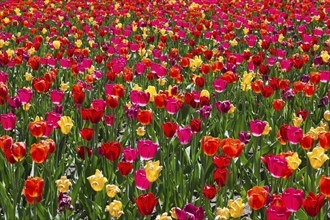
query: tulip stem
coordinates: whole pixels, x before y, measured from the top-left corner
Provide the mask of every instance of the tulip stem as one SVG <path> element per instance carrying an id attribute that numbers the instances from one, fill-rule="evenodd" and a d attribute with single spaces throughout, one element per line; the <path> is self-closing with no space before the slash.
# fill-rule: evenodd
<path id="1" fill-rule="evenodd" d="M 37 214 L 37 202 L 35 197 L 34 200 L 34 219 L 37 220 L 38 219 Z"/>

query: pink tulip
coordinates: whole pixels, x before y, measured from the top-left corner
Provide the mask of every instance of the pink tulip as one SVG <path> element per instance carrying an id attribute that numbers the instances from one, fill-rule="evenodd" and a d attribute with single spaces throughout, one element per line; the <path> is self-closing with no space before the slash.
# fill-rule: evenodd
<path id="1" fill-rule="evenodd" d="M 143 169 L 141 169 L 136 171 L 134 176 L 135 182 L 136 187 L 141 190 L 145 190 L 149 188 L 150 187 L 150 183 L 146 177 L 146 171 Z"/>
<path id="2" fill-rule="evenodd" d="M 150 93 L 146 92 L 139 91 L 135 90 L 132 90 L 130 93 L 130 98 L 133 104 L 136 104 L 140 106 L 146 106 L 148 103 L 150 99 Z"/>
<path id="3" fill-rule="evenodd" d="M 298 144 L 302 138 L 303 137 L 303 133 L 302 129 L 294 126 L 288 126 L 287 129 L 287 137 L 288 141 L 292 144 Z"/>
<path id="4" fill-rule="evenodd" d="M 156 74 L 158 78 L 164 77 L 167 73 L 167 69 L 161 65 L 157 63 L 152 63 L 150 67 L 152 72 Z"/>
<path id="5" fill-rule="evenodd" d="M 261 159 L 272 176 L 276 178 L 285 178 L 289 177 L 292 173 L 292 169 L 291 171 L 288 167 L 287 161 L 285 158 L 275 155 L 270 154 L 263 157 L 261 157 Z"/>
<path id="6" fill-rule="evenodd" d="M 135 65 L 135 70 L 138 76 L 139 75 L 140 75 L 144 73 L 146 65 L 142 62 L 140 62 Z"/>
<path id="7" fill-rule="evenodd" d="M 122 57 L 118 58 L 115 58 L 111 60 L 110 65 L 112 70 L 115 74 L 119 74 L 124 68 L 125 67 L 127 62 L 126 58 Z"/>
<path id="8" fill-rule="evenodd" d="M 0 72 L 0 82 L 5 83 L 6 83 L 6 82 L 8 78 L 8 74 L 5 72 Z"/>
<path id="9" fill-rule="evenodd" d="M 193 134 L 190 127 L 188 126 L 187 126 L 183 128 L 179 127 L 177 133 L 177 135 L 181 144 L 188 144 L 190 141 L 193 135 Z"/>
<path id="10" fill-rule="evenodd" d="M 158 144 L 155 143 L 150 140 L 138 140 L 137 143 L 137 148 L 140 155 L 143 160 L 149 160 L 153 158 L 157 152 L 158 150 Z"/>
<path id="11" fill-rule="evenodd" d="M 138 149 L 130 148 L 131 147 L 127 147 L 122 150 L 125 161 L 132 163 L 135 161 L 138 155 Z"/>
<path id="12" fill-rule="evenodd" d="M 106 101 L 105 101 L 102 99 L 96 99 L 98 100 L 93 100 L 92 103 L 92 108 L 96 110 L 97 111 L 105 111 L 106 105 Z"/>
<path id="13" fill-rule="evenodd" d="M 266 122 L 262 121 L 257 119 L 257 120 L 250 121 L 250 128 L 252 135 L 257 137 L 261 136 L 264 131 L 264 130 L 266 126 Z"/>
<path id="14" fill-rule="evenodd" d="M 52 126 L 54 128 L 59 128 L 59 126 L 57 122 L 60 121 L 61 117 L 61 114 L 60 114 L 53 112 L 50 112 L 46 113 L 46 119 L 47 125 Z"/>
<path id="15" fill-rule="evenodd" d="M 105 115 L 104 118 L 104 120 L 107 126 L 112 126 L 114 122 L 114 116 L 112 115 Z"/>
<path id="16" fill-rule="evenodd" d="M 16 120 L 16 116 L 14 114 L 10 113 L 8 114 L 2 114 L 1 117 L 1 123 L 3 127 L 3 129 L 7 131 L 12 130 L 15 126 Z"/>
<path id="17" fill-rule="evenodd" d="M 300 208 L 304 199 L 304 191 L 299 189 L 297 190 L 293 188 L 287 188 L 282 194 L 283 201 L 290 212 L 297 212 Z"/>
<path id="18" fill-rule="evenodd" d="M 177 99 L 173 98 L 170 98 L 166 99 L 166 108 L 165 106 L 167 113 L 172 114 L 170 115 L 176 114 L 180 107 L 179 105 L 179 101 Z"/>
<path id="19" fill-rule="evenodd" d="M 63 69 L 67 69 L 71 66 L 71 62 L 70 59 L 66 58 L 64 58 L 60 60 L 60 65 Z"/>
<path id="20" fill-rule="evenodd" d="M 285 220 L 289 219 L 289 218 L 291 214 L 286 208 L 282 206 L 272 205 L 266 209 L 267 220 Z"/>
<path id="21" fill-rule="evenodd" d="M 22 104 L 24 104 L 28 103 L 32 100 L 33 94 L 32 90 L 27 88 L 20 88 L 17 92 L 18 97 L 19 97 Z"/>
<path id="22" fill-rule="evenodd" d="M 50 93 L 50 97 L 52 101 L 53 104 L 57 105 L 61 103 L 64 97 L 64 92 L 60 90 L 52 90 Z"/>
<path id="23" fill-rule="evenodd" d="M 213 82 L 213 86 L 216 92 L 220 93 L 222 92 L 226 89 L 227 81 L 226 81 L 222 79 L 215 79 Z"/>

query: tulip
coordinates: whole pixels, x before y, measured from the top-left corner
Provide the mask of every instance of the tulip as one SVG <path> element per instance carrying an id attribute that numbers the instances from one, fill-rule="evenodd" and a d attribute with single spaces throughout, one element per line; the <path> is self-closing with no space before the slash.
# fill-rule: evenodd
<path id="1" fill-rule="evenodd" d="M 69 179 L 68 180 L 66 176 L 62 176 L 60 179 L 55 181 L 58 191 L 64 193 L 68 191 L 70 186 L 72 185 L 72 184 Z"/>
<path id="2" fill-rule="evenodd" d="M 166 212 L 161 215 L 157 215 L 156 219 L 154 220 L 172 220 L 171 216 L 168 216 L 168 214 Z"/>
<path id="3" fill-rule="evenodd" d="M 121 151 L 120 143 L 118 142 L 111 142 L 107 143 L 103 143 L 99 149 L 100 149 L 101 154 L 109 160 L 113 162 L 118 159 L 119 156 Z"/>
<path id="4" fill-rule="evenodd" d="M 216 168 L 213 174 L 214 181 L 216 182 L 218 186 L 225 186 L 228 174 L 228 172 L 227 168 Z"/>
<path id="5" fill-rule="evenodd" d="M 32 160 L 36 163 L 44 163 L 47 159 L 49 155 L 49 151 L 50 149 L 49 145 L 41 143 L 36 143 L 32 144 L 30 149 L 30 153 Z"/>
<path id="6" fill-rule="evenodd" d="M 217 80 L 216 78 L 213 82 L 213 86 L 216 92 L 219 93 L 223 92 L 226 89 L 227 81 L 219 78 Z"/>
<path id="7" fill-rule="evenodd" d="M 85 158 L 85 153 L 86 151 L 86 155 L 89 157 L 90 157 L 92 153 L 92 149 L 89 148 L 84 146 L 79 147 L 77 148 L 77 152 L 80 158 L 84 160 Z"/>
<path id="8" fill-rule="evenodd" d="M 123 176 L 127 176 L 132 170 L 134 168 L 132 164 L 128 162 L 122 161 L 121 163 L 120 161 L 117 165 L 118 168 L 121 175 Z"/>
<path id="9" fill-rule="evenodd" d="M 137 200 L 135 199 L 133 199 L 136 204 L 138 208 L 138 210 L 141 215 L 146 216 L 151 214 L 158 201 L 158 198 L 155 198 L 153 193 L 152 192 L 148 192 L 150 193 L 139 195 L 139 196 Z"/>
<path id="10" fill-rule="evenodd" d="M 125 159 L 125 161 L 132 163 L 135 161 L 138 155 L 138 149 L 134 149 L 129 147 L 127 147 L 122 150 L 124 159 Z"/>
<path id="11" fill-rule="evenodd" d="M 254 210 L 258 210 L 262 208 L 266 203 L 266 201 L 268 197 L 268 191 L 262 187 L 258 186 L 254 186 L 254 187 L 249 190 L 248 189 L 247 195 L 248 193 L 248 203 L 250 207 Z"/>
<path id="12" fill-rule="evenodd" d="M 65 94 L 64 93 L 63 91 L 59 90 L 52 90 L 50 93 L 50 97 L 53 104 L 57 105 L 61 104 Z"/>
<path id="13" fill-rule="evenodd" d="M 254 121 L 250 121 L 250 128 L 252 135 L 257 137 L 262 135 L 262 134 L 264 131 L 267 124 L 266 122 L 259 120 L 252 120 Z"/>
<path id="14" fill-rule="evenodd" d="M 167 100 L 166 98 L 166 102 L 165 106 L 166 112 L 172 115 L 176 114 L 180 107 L 179 102 L 177 99 L 173 98 L 168 98 Z"/>
<path id="15" fill-rule="evenodd" d="M 326 150 L 328 150 L 330 147 L 330 132 L 322 132 L 318 134 L 319 145 Z"/>
<path id="16" fill-rule="evenodd" d="M 37 203 L 41 201 L 42 197 L 42 193 L 44 186 L 44 181 L 42 178 L 38 177 L 27 177 L 29 178 L 25 181 L 25 185 L 23 191 L 23 195 L 25 196 L 28 203 L 31 204 Z"/>
<path id="17" fill-rule="evenodd" d="M 106 207 L 105 211 L 109 212 L 112 217 L 116 218 L 120 218 L 123 213 L 124 215 L 124 212 L 122 210 L 122 204 L 121 202 L 117 200 L 113 200 L 113 202 L 112 202 L 108 205 Z"/>
<path id="18" fill-rule="evenodd" d="M 215 220 L 229 220 L 230 214 L 230 212 L 228 208 L 217 208 L 216 211 L 216 215 Z"/>
<path id="19" fill-rule="evenodd" d="M 148 161 L 146 165 L 144 167 L 146 174 L 146 176 L 149 182 L 155 182 L 158 178 L 160 173 L 163 168 L 162 166 L 158 166 L 160 165 L 160 160 L 153 162 L 152 161 Z"/>
<path id="20" fill-rule="evenodd" d="M 65 194 L 62 192 L 61 191 L 58 199 L 58 206 L 59 204 L 58 212 L 60 212 L 68 210 L 73 210 L 73 206 L 71 204 L 71 197 L 66 194 Z"/>
<path id="21" fill-rule="evenodd" d="M 303 133 L 302 129 L 294 126 L 288 126 L 287 129 L 287 138 L 289 142 L 289 143 L 294 144 L 296 144 L 300 142 L 300 141 L 303 137 Z"/>
<path id="22" fill-rule="evenodd" d="M 15 142 L 10 149 L 11 150 L 11 154 L 15 160 L 16 161 L 18 162 L 23 160 L 26 154 L 26 143 L 24 142 Z"/>
<path id="23" fill-rule="evenodd" d="M 65 116 L 61 117 L 60 121 L 57 122 L 61 129 L 61 132 L 66 135 L 70 132 L 73 126 L 73 122 L 71 118 L 68 116 Z"/>
<path id="24" fill-rule="evenodd" d="M 113 198 L 118 194 L 116 193 L 120 193 L 121 191 L 118 186 L 112 184 L 108 184 L 107 186 L 106 184 L 106 192 L 108 196 L 108 197 Z"/>
<path id="25" fill-rule="evenodd" d="M 197 220 L 204 220 L 204 211 L 203 207 L 197 207 L 190 203 L 186 204 L 183 209 L 175 208 L 175 214 L 178 220 L 194 219 Z"/>
<path id="26" fill-rule="evenodd" d="M 230 215 L 232 218 L 238 218 L 242 216 L 243 214 L 243 210 L 244 212 L 245 205 L 242 200 L 242 198 L 239 198 L 235 200 L 236 201 L 230 200 L 228 202 L 228 204 Z"/>
<path id="27" fill-rule="evenodd" d="M 322 176 L 319 181 L 319 188 L 321 193 L 325 196 L 329 198 L 330 196 L 330 176 L 326 177 L 328 176 L 323 175 Z"/>
<path id="28" fill-rule="evenodd" d="M 224 155 L 219 155 L 221 156 L 214 156 L 213 159 L 213 163 L 216 167 L 220 169 L 225 168 L 227 168 L 229 166 L 231 159 Z"/>
<path id="29" fill-rule="evenodd" d="M 8 131 L 14 129 L 16 121 L 16 116 L 14 114 L 10 113 L 8 114 L 1 114 L 1 123 L 4 130 Z"/>
<path id="30" fill-rule="evenodd" d="M 297 212 L 300 208 L 304 199 L 304 191 L 302 190 L 296 190 L 293 188 L 287 188 L 282 194 L 283 202 L 284 200 L 285 205 L 290 212 Z"/>
<path id="31" fill-rule="evenodd" d="M 170 138 L 174 136 L 177 131 L 178 127 L 178 125 L 174 122 L 167 122 L 163 124 L 162 127 L 164 133 L 167 138 Z"/>
<path id="32" fill-rule="evenodd" d="M 150 184 L 150 183 L 146 176 L 146 171 L 141 169 L 136 171 L 134 176 L 135 182 L 136 187 L 141 190 L 145 190 L 149 188 Z"/>
<path id="33" fill-rule="evenodd" d="M 89 141 L 93 139 L 94 135 L 94 130 L 91 128 L 84 128 L 79 131 L 79 132 L 81 136 L 84 140 Z"/>
<path id="34" fill-rule="evenodd" d="M 291 156 L 289 156 L 285 158 L 287 161 L 288 167 L 292 170 L 296 170 L 299 166 L 301 163 L 301 161 L 297 153 L 296 152 Z"/>
<path id="35" fill-rule="evenodd" d="M 204 195 L 208 200 L 212 200 L 215 196 L 218 190 L 216 188 L 214 184 L 210 185 L 205 185 L 202 191 Z"/>
<path id="36" fill-rule="evenodd" d="M 267 207 L 266 213 L 267 219 L 270 220 L 285 220 L 289 219 L 289 218 L 291 214 L 287 209 L 285 206 L 270 205 L 268 209 Z"/>
<path id="37" fill-rule="evenodd" d="M 187 126 L 183 128 L 179 127 L 177 133 L 179 140 L 180 143 L 184 145 L 189 143 L 193 135 L 193 134 L 190 127 L 188 126 Z"/>
<path id="38" fill-rule="evenodd" d="M 285 178 L 289 177 L 292 173 L 292 170 L 289 169 L 287 159 L 280 156 L 271 154 L 261 157 L 262 161 L 265 165 L 266 167 L 269 171 L 272 176 L 276 178 Z"/>
<path id="39" fill-rule="evenodd" d="M 300 146 L 305 150 L 308 150 L 312 148 L 314 143 L 314 138 L 312 136 L 308 135 L 304 135 L 300 142 Z"/>
<path id="40" fill-rule="evenodd" d="M 152 121 L 153 117 L 152 111 L 150 110 L 138 110 L 137 118 L 138 122 L 139 122 L 144 126 L 150 125 Z"/>
<path id="41" fill-rule="evenodd" d="M 239 157 L 242 151 L 243 151 L 244 143 L 241 143 L 241 141 L 237 139 L 227 138 L 226 138 L 222 140 L 220 144 L 220 148 L 221 148 L 224 154 L 230 158 L 234 158 Z"/>
<path id="42" fill-rule="evenodd" d="M 94 175 L 90 176 L 87 178 L 90 183 L 91 186 L 94 191 L 98 191 L 97 192 L 102 190 L 104 186 L 107 181 L 107 178 L 105 178 L 100 170 L 96 169 L 96 171 Z"/>
<path id="43" fill-rule="evenodd" d="M 309 158 L 310 163 L 311 165 L 314 169 L 318 169 L 323 165 L 325 161 L 329 159 L 325 152 L 324 148 L 320 147 L 316 147 L 311 151 L 313 152 L 308 152 L 307 155 Z"/>
<path id="44" fill-rule="evenodd" d="M 195 119 L 191 119 L 190 124 L 191 129 L 193 132 L 197 132 L 201 131 L 202 125 L 202 121 L 199 119 L 197 118 L 193 118 Z"/>
<path id="45" fill-rule="evenodd" d="M 158 144 L 154 143 L 150 140 L 140 140 L 137 142 L 137 146 L 138 152 L 143 160 L 149 160 L 153 158 L 157 152 L 159 148 L 158 149 Z"/>
<path id="46" fill-rule="evenodd" d="M 32 101 L 33 94 L 32 90 L 28 88 L 20 88 L 17 92 L 18 97 L 19 97 L 22 104 L 25 104 L 30 103 L 31 99 Z"/>
<path id="47" fill-rule="evenodd" d="M 316 195 L 312 192 L 309 192 L 308 196 L 305 199 L 302 204 L 302 206 L 305 211 L 309 216 L 313 217 L 317 216 L 321 209 L 324 203 L 324 196 L 322 195 Z"/>
<path id="48" fill-rule="evenodd" d="M 224 100 L 226 101 L 220 101 L 215 103 L 216 108 L 217 108 L 220 113 L 228 113 L 231 107 L 231 104 L 229 100 Z"/>
<path id="49" fill-rule="evenodd" d="M 60 48 L 61 44 L 62 43 L 58 40 L 54 40 L 53 43 L 54 48 L 57 50 Z"/>
<path id="50" fill-rule="evenodd" d="M 202 139 L 202 149 L 206 156 L 212 156 L 216 154 L 219 148 L 220 144 L 220 138 L 215 138 L 211 136 L 204 136 Z"/>

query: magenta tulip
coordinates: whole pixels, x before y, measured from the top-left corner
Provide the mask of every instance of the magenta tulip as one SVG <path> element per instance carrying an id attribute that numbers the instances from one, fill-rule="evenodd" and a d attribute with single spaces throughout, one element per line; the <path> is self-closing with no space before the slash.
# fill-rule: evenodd
<path id="1" fill-rule="evenodd" d="M 299 189 L 297 190 L 293 188 L 287 188 L 282 194 L 283 201 L 290 212 L 297 212 L 300 208 L 304 199 L 304 191 Z"/>
<path id="2" fill-rule="evenodd" d="M 146 171 L 143 169 L 141 169 L 136 171 L 134 176 L 135 182 L 136 187 L 141 190 L 145 190 L 149 188 L 150 187 L 150 183 L 146 177 Z"/>
<path id="3" fill-rule="evenodd" d="M 14 114 L 10 113 L 8 114 L 2 114 L 1 117 L 1 123 L 3 127 L 3 129 L 7 131 L 12 130 L 15 126 L 16 120 L 16 116 Z"/>
<path id="4" fill-rule="evenodd" d="M 263 121 L 257 119 L 257 120 L 250 121 L 250 128 L 252 135 L 257 137 L 262 135 L 263 132 L 265 128 L 267 123 Z"/>
<path id="5" fill-rule="evenodd" d="M 140 155 L 143 160 L 149 160 L 153 158 L 157 152 L 158 150 L 158 144 L 155 143 L 150 140 L 139 140 L 137 143 L 137 148 Z"/>

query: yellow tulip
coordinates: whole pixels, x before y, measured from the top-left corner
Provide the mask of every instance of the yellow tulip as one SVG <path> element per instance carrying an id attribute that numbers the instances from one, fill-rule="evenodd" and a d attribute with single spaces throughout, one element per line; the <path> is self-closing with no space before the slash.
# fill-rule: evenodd
<path id="1" fill-rule="evenodd" d="M 155 182 L 158 178 L 161 171 L 163 167 L 162 166 L 158 166 L 160 165 L 160 160 L 153 162 L 152 161 L 148 161 L 144 168 L 146 172 L 146 176 L 149 182 Z"/>
<path id="2" fill-rule="evenodd" d="M 247 91 L 251 89 L 251 85 L 253 78 L 253 73 L 248 73 L 245 71 L 243 75 L 242 81 L 241 83 L 241 87 L 243 91 Z"/>
<path id="3" fill-rule="evenodd" d="M 166 213 L 164 213 L 161 215 L 157 215 L 156 220 L 171 220 L 172 219 L 171 216 L 168 216 L 168 213 L 164 212 Z"/>
<path id="4" fill-rule="evenodd" d="M 281 43 L 284 39 L 284 38 L 283 34 L 280 34 L 278 38 L 278 42 Z"/>
<path id="5" fill-rule="evenodd" d="M 176 210 L 175 212 L 176 208 L 177 207 L 172 207 L 170 211 L 171 216 L 173 219 L 177 219 Z"/>
<path id="6" fill-rule="evenodd" d="M 136 83 L 132 89 L 133 90 L 142 91 L 142 87 L 141 87 L 137 84 Z"/>
<path id="7" fill-rule="evenodd" d="M 25 105 L 24 103 L 22 107 L 24 111 L 28 111 L 30 109 L 31 105 L 30 103 L 26 103 Z"/>
<path id="8" fill-rule="evenodd" d="M 68 191 L 70 186 L 72 185 L 69 179 L 68 180 L 66 176 L 62 176 L 60 179 L 55 181 L 55 182 L 57 186 L 57 188 L 59 192 L 63 192 L 64 193 Z"/>
<path id="9" fill-rule="evenodd" d="M 314 169 L 318 169 L 319 168 L 323 165 L 325 161 L 329 159 L 329 158 L 325 153 L 325 152 L 324 148 L 320 147 L 315 147 L 312 152 L 308 152 L 307 155 L 309 158 L 311 165 Z"/>
<path id="10" fill-rule="evenodd" d="M 121 191 L 118 186 L 117 186 L 113 184 L 110 184 L 106 185 L 106 190 L 108 197 L 113 198 L 117 195 L 116 194 L 121 192 Z"/>
<path id="11" fill-rule="evenodd" d="M 303 118 L 300 116 L 298 117 L 294 115 L 293 120 L 293 122 L 294 126 L 299 127 L 300 127 L 303 121 Z"/>
<path id="12" fill-rule="evenodd" d="M 54 42 L 53 40 L 53 45 L 55 49 L 59 49 L 61 45 L 61 42 L 57 40 L 55 40 Z"/>
<path id="13" fill-rule="evenodd" d="M 78 48 L 80 48 L 82 44 L 82 41 L 80 39 L 76 41 L 75 44 Z"/>
<path id="14" fill-rule="evenodd" d="M 204 89 L 203 91 L 202 89 L 200 96 L 202 96 L 210 98 L 210 94 L 209 91 Z"/>
<path id="15" fill-rule="evenodd" d="M 112 202 L 108 205 L 107 205 L 105 210 L 110 213 L 111 216 L 116 218 L 120 218 L 121 215 L 125 213 L 122 210 L 122 203 L 120 201 L 116 200 L 115 200 Z"/>
<path id="16" fill-rule="evenodd" d="M 324 113 L 324 118 L 326 121 L 330 121 L 330 111 L 328 110 L 327 109 Z"/>
<path id="17" fill-rule="evenodd" d="M 245 204 L 243 202 L 241 198 L 236 199 L 235 201 L 231 200 L 228 201 L 228 205 L 230 214 L 232 218 L 238 218 L 242 216 L 244 208 L 245 208 Z"/>
<path id="18" fill-rule="evenodd" d="M 216 215 L 215 220 L 228 220 L 229 218 L 230 212 L 228 208 L 217 208 L 216 211 Z"/>
<path id="19" fill-rule="evenodd" d="M 150 94 L 150 101 L 153 102 L 154 101 L 154 97 L 157 93 L 156 88 L 153 86 L 148 86 L 148 88 L 144 91 L 147 92 Z"/>
<path id="20" fill-rule="evenodd" d="M 66 135 L 66 134 L 70 133 L 71 130 L 73 126 L 73 122 L 71 118 L 68 116 L 62 116 L 60 120 L 59 122 L 58 120 L 58 125 L 60 126 L 61 130 L 62 133 Z"/>
<path id="21" fill-rule="evenodd" d="M 330 57 L 327 51 L 322 51 L 321 53 L 321 57 L 323 61 L 323 62 L 327 63 L 328 62 Z"/>
<path id="22" fill-rule="evenodd" d="M 301 161 L 297 153 L 296 152 L 291 156 L 286 157 L 287 162 L 290 169 L 295 170 L 298 168 L 301 163 Z"/>
<path id="23" fill-rule="evenodd" d="M 60 86 L 60 90 L 64 92 L 69 88 L 69 83 L 67 83 L 61 82 Z"/>
<path id="24" fill-rule="evenodd" d="M 26 72 L 25 75 L 25 80 L 27 81 L 31 81 L 33 77 L 31 73 Z"/>
<path id="25" fill-rule="evenodd" d="M 145 135 L 146 132 L 144 127 L 138 127 L 136 130 L 137 135 L 141 137 Z"/>
<path id="26" fill-rule="evenodd" d="M 93 188 L 93 190 L 97 191 L 101 191 L 103 188 L 106 182 L 107 182 L 107 178 L 105 178 L 100 170 L 96 169 L 96 171 L 94 175 L 90 176 L 87 178 L 90 183 L 92 188 Z"/>
<path id="27" fill-rule="evenodd" d="M 269 124 L 270 123 L 266 122 L 266 125 L 264 130 L 262 134 L 263 135 L 268 135 L 269 133 L 272 129 Z"/>

